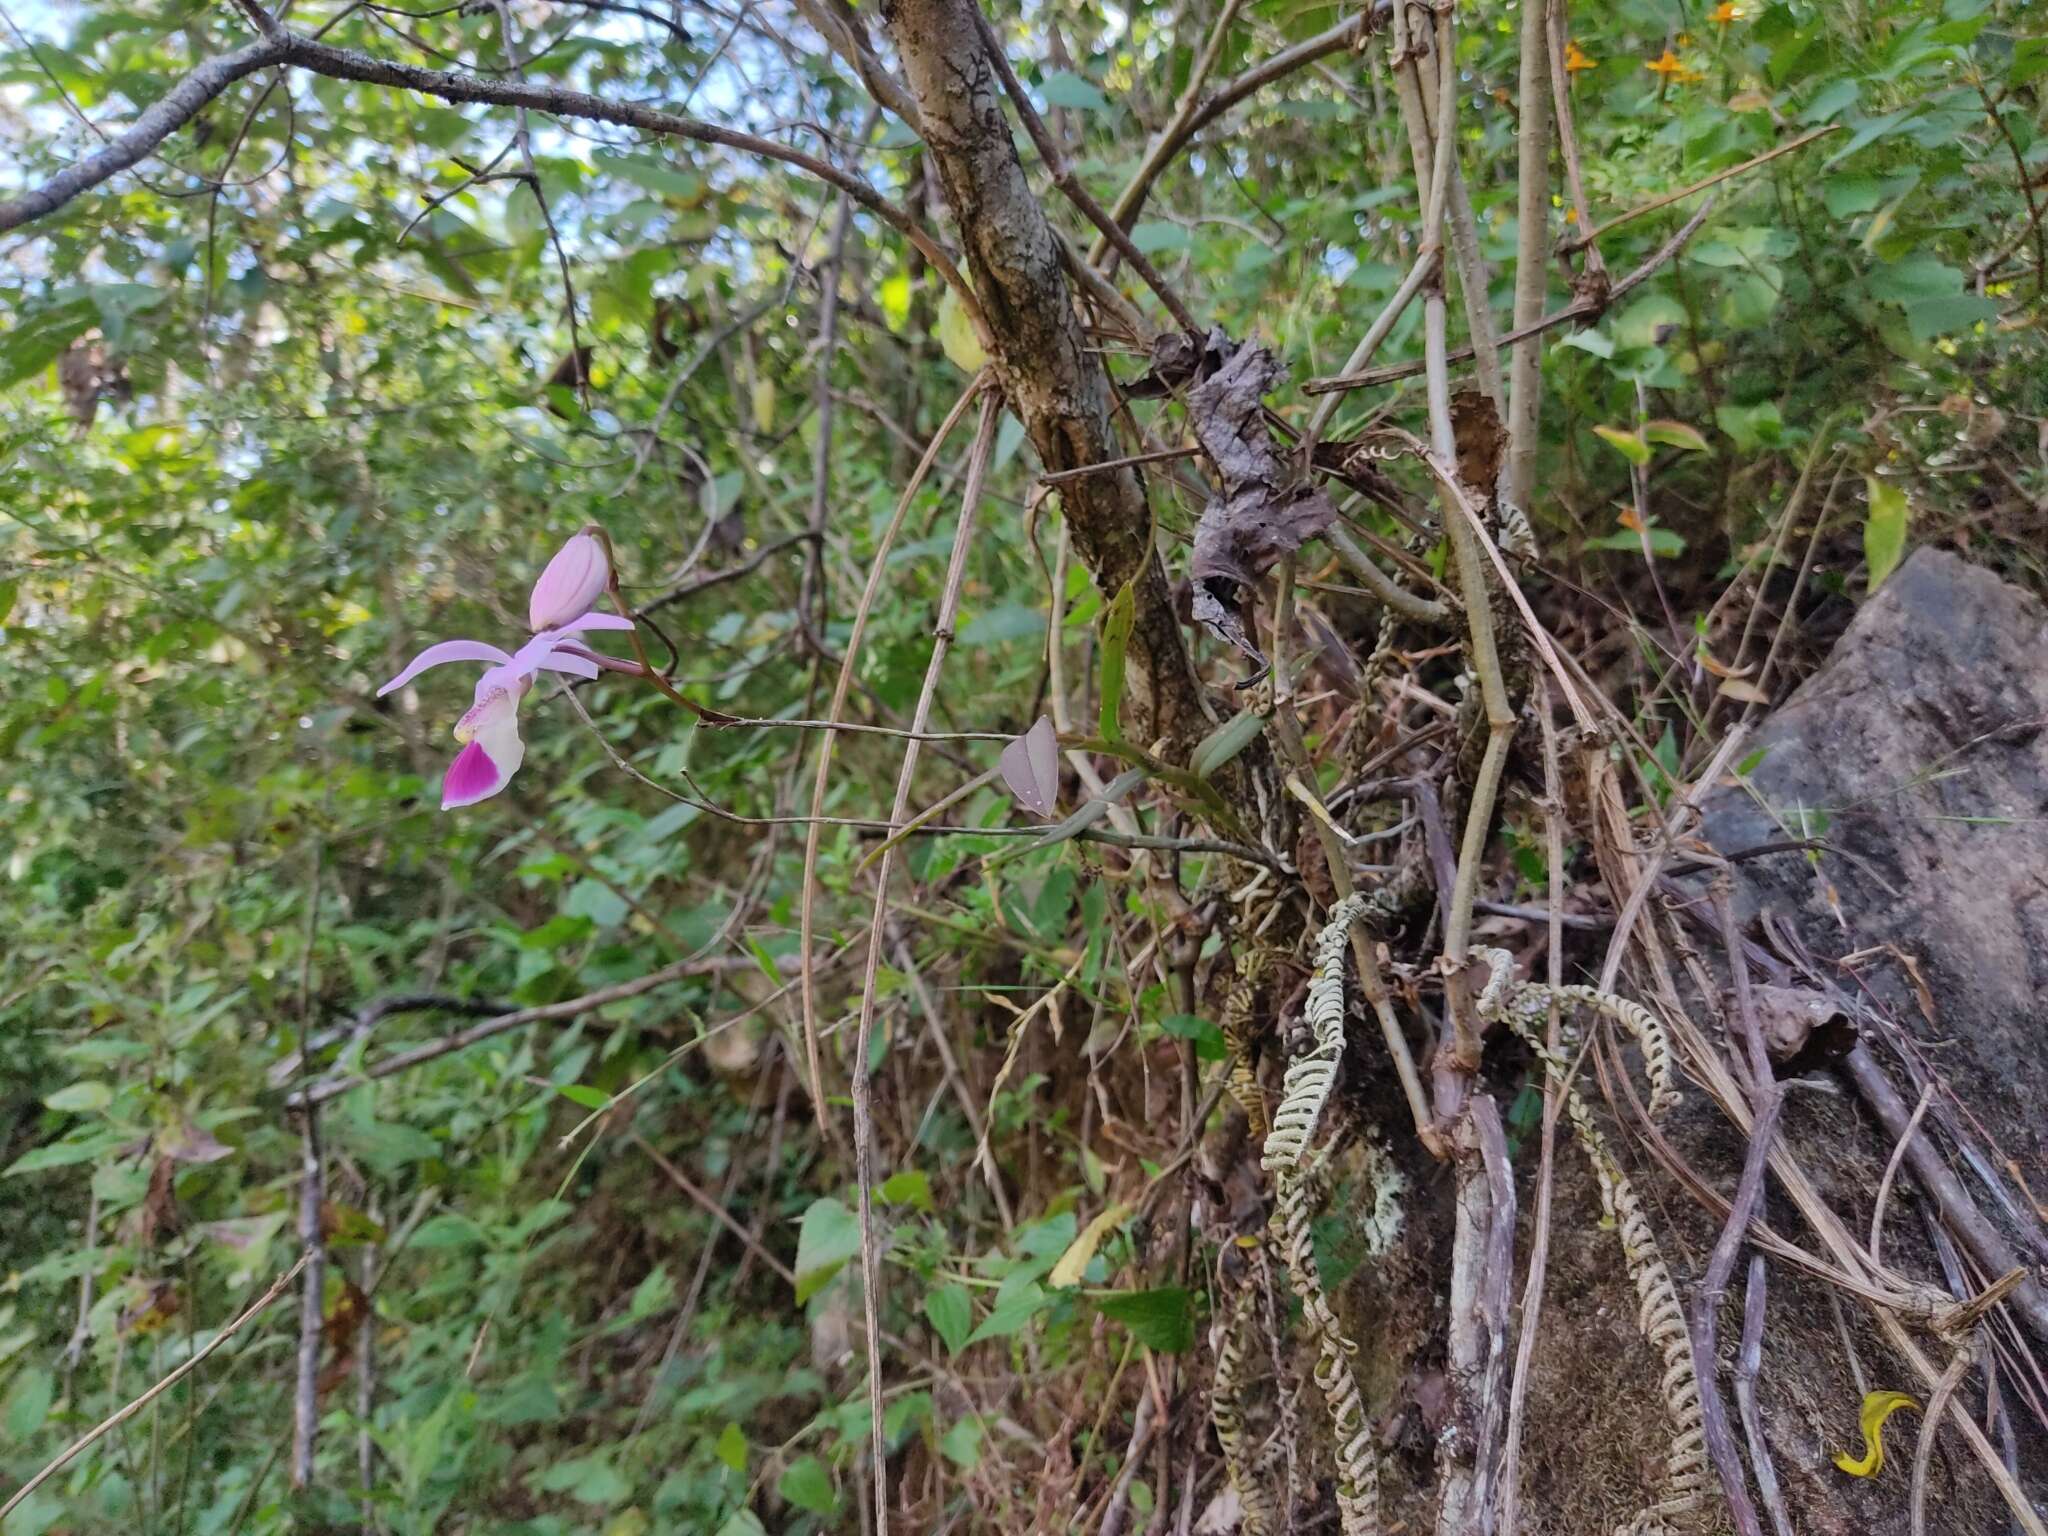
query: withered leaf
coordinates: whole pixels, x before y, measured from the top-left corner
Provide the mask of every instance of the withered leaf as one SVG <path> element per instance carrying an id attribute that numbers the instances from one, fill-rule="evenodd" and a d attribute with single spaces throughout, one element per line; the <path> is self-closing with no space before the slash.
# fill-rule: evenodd
<path id="1" fill-rule="evenodd" d="M 139 1240 L 146 1245 L 154 1245 L 162 1236 L 178 1233 L 182 1225 L 174 1197 L 176 1164 L 171 1156 L 158 1157 L 152 1170 L 144 1201 L 138 1212 L 137 1223 Z"/>
<path id="2" fill-rule="evenodd" d="M 1196 526 L 1191 567 L 1193 617 L 1257 663 L 1259 672 L 1240 687 L 1262 678 L 1268 664 L 1247 633 L 1242 612 L 1245 589 L 1282 557 L 1330 525 L 1336 509 L 1319 488 L 1298 480 L 1273 442 L 1261 401 L 1284 373 L 1275 356 L 1263 346 L 1246 345 L 1187 391 L 1188 421 L 1214 468 L 1223 493 L 1209 502 Z"/>
<path id="3" fill-rule="evenodd" d="M 1182 331 L 1164 332 L 1153 341 L 1151 366 L 1143 376 L 1122 388 L 1126 399 L 1144 399 L 1163 398 L 1177 393 L 1190 384 L 1213 373 L 1229 360 L 1237 348 L 1219 328 L 1212 328 L 1205 337 Z"/>
<path id="4" fill-rule="evenodd" d="M 1049 717 L 1041 716 L 1029 731 L 1006 745 L 1000 757 L 1000 771 L 1005 784 L 1015 799 L 1031 813 L 1042 818 L 1049 818 L 1055 809 L 1059 785 L 1058 746 L 1055 729 Z"/>
<path id="5" fill-rule="evenodd" d="M 183 1121 L 164 1135 L 161 1145 L 164 1156 L 179 1162 L 202 1164 L 218 1161 L 230 1155 L 232 1149 L 207 1130 L 190 1121 Z"/>

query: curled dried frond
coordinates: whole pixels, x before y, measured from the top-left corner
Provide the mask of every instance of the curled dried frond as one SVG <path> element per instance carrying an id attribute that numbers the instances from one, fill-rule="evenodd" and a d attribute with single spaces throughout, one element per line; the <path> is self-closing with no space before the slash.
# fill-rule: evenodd
<path id="1" fill-rule="evenodd" d="M 1269 1125 L 1264 1094 L 1252 1064 L 1252 1048 L 1258 994 L 1271 968 L 1271 950 L 1255 947 L 1246 955 L 1226 999 L 1220 1027 L 1230 1057 L 1228 1090 L 1246 1117 L 1252 1138 L 1263 1141 Z"/>
<path id="2" fill-rule="evenodd" d="M 1660 1113 L 1678 1101 L 1668 1035 L 1649 1011 L 1633 1001 L 1587 987 L 1515 983 L 1512 956 L 1496 948 L 1474 950 L 1491 972 L 1477 1003 L 1483 1020 L 1505 1023 L 1528 1043 L 1564 1092 L 1566 1113 L 1599 1185 L 1603 1208 L 1617 1221 L 1624 1259 L 1639 1300 L 1638 1329 L 1664 1360 L 1661 1391 L 1672 1427 L 1662 1497 L 1617 1531 L 1615 1536 L 1675 1536 L 1676 1524 L 1705 1510 L 1714 1482 L 1706 1451 L 1700 1389 L 1682 1305 L 1642 1203 L 1610 1149 L 1583 1096 L 1569 1082 L 1569 1059 L 1547 1048 L 1539 1031 L 1552 999 L 1588 1006 L 1622 1025 L 1639 1043 L 1652 1089 L 1651 1113 Z"/>
<path id="3" fill-rule="evenodd" d="M 1311 1237 L 1315 1176 L 1302 1160 L 1332 1089 L 1344 1042 L 1344 969 L 1351 928 L 1371 909 L 1367 898 L 1354 895 L 1337 904 L 1315 944 L 1316 967 L 1305 1008 L 1313 1039 L 1311 1049 L 1289 1065 L 1284 1095 L 1265 1145 L 1264 1166 L 1276 1185 L 1275 1222 L 1289 1274 L 1318 1350 L 1314 1378 L 1331 1416 L 1337 1468 L 1337 1497 L 1344 1536 L 1377 1536 L 1379 1525 L 1377 1463 L 1352 1361 L 1356 1346 L 1343 1336 L 1321 1280 Z"/>
<path id="4" fill-rule="evenodd" d="M 1270 1495 L 1261 1479 L 1243 1421 L 1241 1378 L 1245 1347 L 1256 1321 L 1247 1286 L 1220 1324 L 1211 1401 L 1211 1417 L 1231 1484 L 1240 1498 L 1242 1536 L 1268 1536 L 1278 1527 Z"/>

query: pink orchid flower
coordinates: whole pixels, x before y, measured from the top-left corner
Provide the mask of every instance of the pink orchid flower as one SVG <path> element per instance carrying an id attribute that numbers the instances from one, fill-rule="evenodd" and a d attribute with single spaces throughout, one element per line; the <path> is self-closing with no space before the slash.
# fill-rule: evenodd
<path id="1" fill-rule="evenodd" d="M 533 589 L 528 615 L 536 633 L 514 653 L 475 639 L 446 640 L 427 647 L 377 691 L 380 698 L 402 687 L 430 668 L 452 662 L 483 662 L 488 668 L 476 684 L 472 706 L 457 723 L 453 734 L 462 747 L 445 774 L 441 803 L 444 810 L 471 805 L 499 793 L 519 767 L 525 750 L 517 719 L 520 702 L 543 670 L 591 680 L 599 675 L 600 659 L 572 637 L 588 632 L 631 630 L 631 620 L 591 609 L 609 587 L 609 568 L 602 542 L 587 531 L 573 536 L 547 565 Z"/>

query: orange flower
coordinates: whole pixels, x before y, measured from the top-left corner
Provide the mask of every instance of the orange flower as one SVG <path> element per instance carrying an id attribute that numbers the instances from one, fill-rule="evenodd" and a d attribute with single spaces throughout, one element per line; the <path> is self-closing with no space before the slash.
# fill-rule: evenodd
<path id="1" fill-rule="evenodd" d="M 1704 79 L 1703 73 L 1685 65 L 1668 47 L 1659 58 L 1646 62 L 1645 67 L 1650 71 L 1679 84 L 1693 83 Z"/>
<path id="2" fill-rule="evenodd" d="M 1711 14 L 1711 21 L 1724 26 L 1743 17 L 1745 13 L 1742 6 L 1731 0 L 1723 0 Z"/>
<path id="3" fill-rule="evenodd" d="M 1569 74 L 1597 68 L 1597 61 L 1584 53 L 1574 40 L 1567 43 L 1565 58 L 1565 68 Z"/>

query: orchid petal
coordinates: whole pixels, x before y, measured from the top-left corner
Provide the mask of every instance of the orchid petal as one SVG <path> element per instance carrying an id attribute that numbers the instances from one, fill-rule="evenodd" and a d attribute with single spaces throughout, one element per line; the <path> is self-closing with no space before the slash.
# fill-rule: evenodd
<path id="1" fill-rule="evenodd" d="M 556 650 L 538 663 L 540 669 L 563 673 L 586 679 L 596 679 L 600 674 L 600 668 L 596 662 L 567 650 Z"/>
<path id="2" fill-rule="evenodd" d="M 603 544 L 592 533 L 582 532 L 571 537 L 548 563 L 532 590 L 529 610 L 530 624 L 535 631 L 560 630 L 587 613 L 610 584 L 610 571 Z"/>
<path id="3" fill-rule="evenodd" d="M 507 665 L 513 661 L 513 657 L 497 647 L 473 640 L 449 640 L 430 645 L 419 653 L 402 671 L 378 689 L 377 696 L 381 697 L 405 685 L 425 670 L 448 663 L 470 661 Z"/>
<path id="4" fill-rule="evenodd" d="M 444 777 L 441 806 L 444 811 L 468 806 L 495 795 L 509 779 L 478 741 L 473 740 L 462 747 Z"/>
<path id="5" fill-rule="evenodd" d="M 444 778 L 442 809 L 447 810 L 472 804 L 499 793 L 523 761 L 524 745 L 518 730 L 518 693 L 497 687 L 463 716 L 454 733 L 463 746 Z"/>

